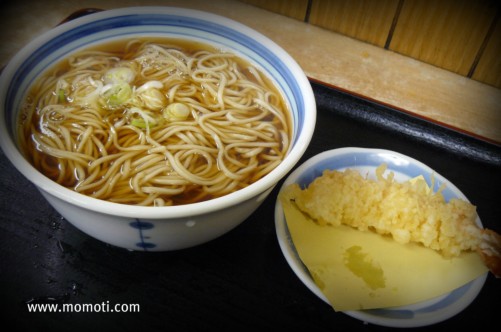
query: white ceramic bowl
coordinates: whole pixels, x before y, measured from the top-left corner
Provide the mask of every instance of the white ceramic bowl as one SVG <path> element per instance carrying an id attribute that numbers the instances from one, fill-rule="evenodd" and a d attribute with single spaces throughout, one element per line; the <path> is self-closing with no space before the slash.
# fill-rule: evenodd
<path id="1" fill-rule="evenodd" d="M 393 151 L 378 149 L 352 148 L 339 148 L 321 153 L 309 159 L 292 172 L 283 183 L 282 188 L 296 182 L 302 187 L 306 186 L 322 174 L 325 169 L 343 171 L 348 168 L 357 170 L 362 174 L 374 175 L 377 167 L 382 163 L 386 163 L 389 171 L 393 172 L 397 181 L 404 181 L 422 174 L 430 186 L 432 182 L 432 176 L 435 182 L 432 190 L 437 191 L 444 182 L 447 186 L 442 192 L 445 199 L 460 198 L 467 201 L 465 195 L 455 186 L 445 178 L 424 164 L 412 158 Z M 391 308 L 354 311 L 345 311 L 347 315 L 371 324 L 393 327 L 417 327 L 431 325 L 447 319 L 457 314 L 467 307 L 476 297 L 484 285 L 488 273 L 449 293 L 439 297 L 411 305 Z M 275 211 L 275 219 L 277 235 L 280 247 L 287 261 L 296 275 L 314 294 L 327 303 L 330 303 L 313 280 L 308 270 L 301 260 L 296 250 L 287 226 L 281 203 L 277 200 Z M 476 222 L 481 226 L 480 218 Z"/>
<path id="2" fill-rule="evenodd" d="M 112 245 L 134 250 L 166 251 L 186 248 L 207 242 L 227 232 L 245 220 L 263 201 L 275 186 L 292 168 L 304 153 L 312 137 L 316 119 L 316 106 L 310 83 L 302 70 L 290 55 L 267 37 L 235 21 L 208 13 L 180 8 L 160 7 L 133 7 L 95 13 L 63 24 L 38 37 L 21 50 L 5 68 L 0 79 L 0 140 L 2 149 L 15 167 L 39 189 L 42 194 L 63 217 L 87 234 Z M 262 69 L 278 85 L 292 111 L 293 128 L 291 149 L 282 163 L 266 176 L 248 187 L 228 195 L 208 201 L 184 206 L 160 207 L 143 207 L 113 203 L 88 197 L 58 185 L 40 173 L 25 160 L 16 145 L 16 123 L 20 104 L 29 86 L 40 73 L 70 53 L 88 46 L 124 38 L 141 36 L 173 37 L 186 38 L 215 45 L 238 54 Z"/>

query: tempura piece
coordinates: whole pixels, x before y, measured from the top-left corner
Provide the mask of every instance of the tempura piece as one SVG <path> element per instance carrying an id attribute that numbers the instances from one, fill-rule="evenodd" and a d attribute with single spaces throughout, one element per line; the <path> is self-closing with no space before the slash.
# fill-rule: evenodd
<path id="1" fill-rule="evenodd" d="M 457 256 L 463 251 L 477 251 L 486 265 L 496 277 L 501 277 L 501 236 L 490 230 L 480 228 L 476 223 L 477 214 L 475 206 L 463 200 L 454 198 L 447 203 L 440 191 L 433 192 L 422 177 L 400 183 L 393 179 L 393 172 L 385 178 L 383 174 L 386 168 L 384 163 L 376 171 L 376 180 L 365 178 L 357 171 L 349 169 L 345 171 L 327 170 L 303 190 L 295 183 L 286 188 L 288 197 L 295 201 L 298 208 L 320 224 L 329 225 L 347 225 L 362 231 L 373 231 L 382 235 L 389 235 L 396 241 L 403 244 L 413 242 L 440 252 L 445 257 Z"/>

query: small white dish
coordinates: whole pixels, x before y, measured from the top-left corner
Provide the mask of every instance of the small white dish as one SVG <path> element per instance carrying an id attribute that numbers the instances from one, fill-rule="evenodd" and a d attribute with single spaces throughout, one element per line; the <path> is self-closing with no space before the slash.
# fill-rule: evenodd
<path id="1" fill-rule="evenodd" d="M 442 193 L 446 200 L 455 197 L 468 200 L 460 190 L 443 177 L 424 164 L 414 159 L 396 152 L 378 149 L 352 148 L 340 148 L 321 153 L 309 159 L 290 174 L 283 184 L 282 188 L 293 183 L 298 183 L 302 186 L 309 184 L 326 169 L 332 169 L 343 170 L 347 168 L 355 169 L 364 174 L 368 172 L 373 174 L 376 168 L 382 163 L 387 163 L 389 171 L 394 172 L 396 180 L 404 181 L 422 174 L 430 186 L 433 176 L 435 192 L 445 182 L 446 188 Z M 467 284 L 449 293 L 439 297 L 411 305 L 391 308 L 350 311 L 343 311 L 348 315 L 364 322 L 382 326 L 406 328 L 427 326 L 446 320 L 461 312 L 474 300 L 481 290 L 487 277 L 487 273 Z M 287 226 L 281 203 L 277 198 L 275 209 L 275 223 L 278 241 L 281 249 L 289 265 L 300 280 L 316 295 L 328 304 L 328 300 L 314 282 L 308 270 L 301 260 L 296 250 Z M 481 225 L 479 218 L 477 223 Z"/>

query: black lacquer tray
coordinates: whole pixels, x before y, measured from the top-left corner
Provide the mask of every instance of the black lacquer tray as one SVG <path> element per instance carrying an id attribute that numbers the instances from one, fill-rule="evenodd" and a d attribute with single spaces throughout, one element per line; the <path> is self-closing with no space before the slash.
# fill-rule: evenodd
<path id="1" fill-rule="evenodd" d="M 17 329 L 32 330 L 43 327 L 51 331 L 87 331 L 93 328 L 106 331 L 164 330 L 168 331 L 215 330 L 248 330 L 369 331 L 386 330 L 386 328 L 363 323 L 342 313 L 337 313 L 307 289 L 295 275 L 283 257 L 276 238 L 274 222 L 274 207 L 280 183 L 259 209 L 241 225 L 218 239 L 197 247 L 180 251 L 160 253 L 133 252 L 107 245 L 80 232 L 54 211 L 35 188 L 21 176 L 1 152 L 0 160 L 0 299 L 3 316 Z M 312 82 L 318 108 L 317 126 L 312 142 L 300 163 L 322 151 L 342 147 L 359 147 L 387 149 L 400 152 L 423 162 L 450 180 L 476 205 L 484 226 L 501 233 L 501 147 L 344 92 Z M 425 328 L 438 331 L 496 326 L 501 292 L 501 281 L 489 275 L 484 287 L 472 304 L 459 314 L 443 322 Z M 101 307 L 103 311 L 117 304 L 139 304 L 140 312 L 121 313 L 113 312 L 34 313 L 28 311 L 27 303 L 68 303 Z"/>

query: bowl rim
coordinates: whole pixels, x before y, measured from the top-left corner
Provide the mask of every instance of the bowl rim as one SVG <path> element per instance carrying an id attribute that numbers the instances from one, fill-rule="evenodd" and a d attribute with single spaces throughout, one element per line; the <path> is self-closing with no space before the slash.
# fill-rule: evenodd
<path id="1" fill-rule="evenodd" d="M 7 157 L 14 166 L 26 178 L 39 189 L 68 203 L 89 210 L 105 214 L 124 217 L 157 219 L 190 217 L 202 214 L 210 213 L 236 205 L 241 202 L 269 192 L 298 162 L 306 150 L 312 138 L 316 121 L 316 103 L 311 85 L 306 75 L 297 62 L 279 45 L 263 34 L 241 23 L 227 17 L 212 13 L 194 9 L 164 6 L 136 6 L 101 11 L 90 14 L 59 25 L 41 34 L 28 43 L 15 54 L 3 70 L 0 77 L 0 87 L 6 87 L 0 90 L 0 146 Z M 302 131 L 298 134 L 296 143 L 289 151 L 285 158 L 278 166 L 265 176 L 247 187 L 226 195 L 206 201 L 184 205 L 162 207 L 140 206 L 116 203 L 91 197 L 77 192 L 58 184 L 42 174 L 25 159 L 8 133 L 5 117 L 5 108 L 6 90 L 15 72 L 32 51 L 58 35 L 71 30 L 83 24 L 87 24 L 109 18 L 131 15 L 148 15 L 148 14 L 181 16 L 211 22 L 239 32 L 251 37 L 267 48 L 273 48 L 273 53 L 285 63 L 301 90 L 305 111 L 303 116 Z"/>

